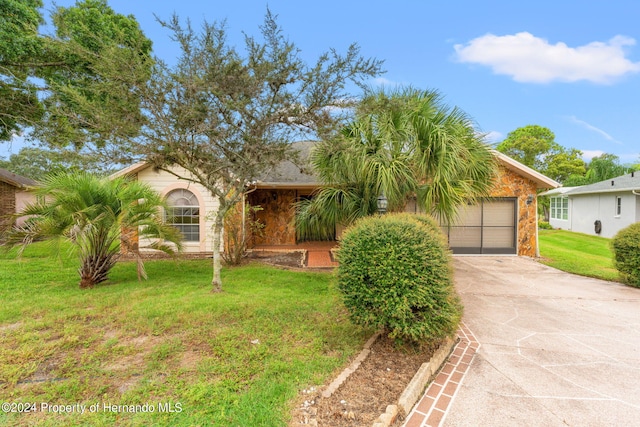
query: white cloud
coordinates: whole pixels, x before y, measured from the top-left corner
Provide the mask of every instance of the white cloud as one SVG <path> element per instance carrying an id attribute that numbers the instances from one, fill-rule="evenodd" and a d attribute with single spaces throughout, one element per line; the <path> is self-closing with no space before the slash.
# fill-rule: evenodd
<path id="1" fill-rule="evenodd" d="M 606 152 L 599 150 L 581 150 L 583 154 L 582 155 L 582 159 L 587 162 L 588 162 L 594 157 L 600 156 Z"/>
<path id="2" fill-rule="evenodd" d="M 613 142 L 617 144 L 623 144 L 614 138 L 609 134 L 601 129 L 594 126 L 584 121 L 579 119 L 574 116 L 570 116 L 569 119 L 570 121 L 579 125 L 589 130 L 599 134 L 607 140 Z"/>
<path id="3" fill-rule="evenodd" d="M 640 71 L 640 63 L 635 63 L 626 58 L 624 47 L 636 45 L 633 38 L 618 35 L 606 42 L 592 42 L 583 46 L 571 47 L 562 42 L 551 44 L 546 40 L 535 36 L 527 32 L 521 32 L 513 35 L 498 36 L 489 34 L 476 38 L 465 44 L 454 45 L 458 61 L 483 65 L 491 67 L 494 73 L 511 76 L 515 81 L 532 83 L 567 82 L 588 81 L 601 84 L 611 83 L 623 75 Z"/>
<path id="4" fill-rule="evenodd" d="M 397 83 L 382 77 L 379 77 L 374 79 L 374 83 L 379 86 L 398 86 L 399 84 Z"/>
<path id="5" fill-rule="evenodd" d="M 638 153 L 626 153 L 620 154 L 618 155 L 621 163 L 624 164 L 638 164 L 640 161 L 640 152 L 636 152 Z"/>
<path id="6" fill-rule="evenodd" d="M 498 142 L 503 140 L 504 139 L 504 135 L 500 132 L 496 131 L 491 131 L 487 133 L 484 136 L 485 141 L 491 144 L 492 143 Z"/>

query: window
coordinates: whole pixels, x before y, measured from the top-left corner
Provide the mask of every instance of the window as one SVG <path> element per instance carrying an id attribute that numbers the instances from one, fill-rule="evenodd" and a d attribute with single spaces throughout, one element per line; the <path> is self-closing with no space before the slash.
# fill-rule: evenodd
<path id="1" fill-rule="evenodd" d="M 564 196 L 557 197 L 551 197 L 550 202 L 550 215 L 551 219 L 562 220 L 568 220 L 568 208 L 569 204 L 568 201 L 568 197 Z"/>
<path id="2" fill-rule="evenodd" d="M 616 216 L 620 216 L 621 214 L 621 205 L 622 197 L 620 196 L 616 196 L 615 215 Z"/>
<path id="3" fill-rule="evenodd" d="M 167 201 L 170 208 L 167 212 L 167 221 L 171 223 L 180 230 L 184 237 L 185 241 L 200 241 L 199 206 L 196 196 L 191 192 L 185 189 L 178 189 L 170 192 L 167 196 Z"/>

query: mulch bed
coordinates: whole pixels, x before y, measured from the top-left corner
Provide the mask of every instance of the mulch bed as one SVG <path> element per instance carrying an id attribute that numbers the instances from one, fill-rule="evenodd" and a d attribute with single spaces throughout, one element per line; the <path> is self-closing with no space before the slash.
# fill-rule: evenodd
<path id="1" fill-rule="evenodd" d="M 313 414 L 320 427 L 342 427 L 371 426 L 381 414 L 385 412 L 388 405 L 396 404 L 400 396 L 423 363 L 428 362 L 440 343 L 436 343 L 418 348 L 405 346 L 398 348 L 392 340 L 383 335 L 372 345 L 370 354 L 355 372 L 354 371 L 330 398 L 322 398 L 319 391 L 311 395 L 304 395 L 303 399 L 307 401 L 306 411 L 297 409 L 291 426 L 304 424 L 309 418 L 308 413 Z M 403 420 L 397 419 L 395 425 L 400 425 Z"/>

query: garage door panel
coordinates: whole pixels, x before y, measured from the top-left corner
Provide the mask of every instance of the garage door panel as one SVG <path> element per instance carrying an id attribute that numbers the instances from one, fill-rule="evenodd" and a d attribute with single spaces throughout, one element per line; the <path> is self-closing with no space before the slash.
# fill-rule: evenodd
<path id="1" fill-rule="evenodd" d="M 481 227 L 465 227 L 460 226 L 451 228 L 449 236 L 450 246 L 455 247 L 480 247 L 482 240 L 482 232 Z"/>
<path id="2" fill-rule="evenodd" d="M 496 226 L 513 225 L 515 205 L 511 202 L 486 202 L 483 206 L 483 225 L 491 227 Z"/>
<path id="3" fill-rule="evenodd" d="M 483 242 L 483 248 L 509 248 L 514 247 L 514 232 L 513 227 L 492 227 L 484 229 Z"/>
<path id="4" fill-rule="evenodd" d="M 458 215 L 456 219 L 456 225 L 461 225 L 469 227 L 482 227 L 482 206 L 477 204 L 473 205 L 466 205 L 460 208 Z"/>

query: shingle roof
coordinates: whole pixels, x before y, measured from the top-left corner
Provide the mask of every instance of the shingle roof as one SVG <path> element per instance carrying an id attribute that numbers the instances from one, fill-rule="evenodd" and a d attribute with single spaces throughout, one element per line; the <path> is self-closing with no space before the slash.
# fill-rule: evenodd
<path id="1" fill-rule="evenodd" d="M 640 191 L 640 172 L 632 172 L 632 173 L 613 178 L 596 183 L 577 187 L 565 193 L 567 196 L 582 194 L 584 194 L 618 192 L 631 191 L 633 190 Z"/>
<path id="2" fill-rule="evenodd" d="M 298 152 L 298 163 L 287 160 L 282 162 L 272 171 L 257 179 L 259 186 L 267 186 L 271 184 L 295 184 L 318 185 L 318 179 L 313 173 L 309 161 L 311 151 L 317 142 L 313 141 L 299 141 L 291 144 L 291 147 Z"/>
<path id="3" fill-rule="evenodd" d="M 309 160 L 311 152 L 317 141 L 299 141 L 291 144 L 292 148 L 298 151 L 299 154 L 297 163 L 287 160 L 282 162 L 272 171 L 255 180 L 258 187 L 289 187 L 293 186 L 310 187 L 316 187 L 321 185 L 317 177 L 313 172 Z M 497 151 L 491 150 L 501 165 L 535 182 L 538 188 L 555 188 L 561 186 L 557 182 L 507 156 Z M 111 175 L 113 177 L 132 174 L 137 172 L 150 166 L 150 164 L 143 162 L 139 162 Z"/>
<path id="4" fill-rule="evenodd" d="M 303 165 L 296 165 L 290 161 L 286 161 L 280 164 L 273 173 L 269 174 L 258 182 L 264 186 L 271 184 L 296 184 L 319 185 L 319 181 L 313 173 L 311 168 L 307 161 L 313 148 L 317 142 L 313 141 L 304 141 L 291 144 L 293 148 L 299 151 L 299 157 Z M 538 172 L 495 150 L 491 150 L 501 165 L 531 180 L 536 183 L 537 188 L 555 188 L 560 186 L 560 184 Z"/>
<path id="5" fill-rule="evenodd" d="M 0 181 L 5 182 L 13 186 L 24 189 L 24 188 L 31 187 L 37 185 L 37 182 L 29 178 L 24 177 L 16 174 L 5 169 L 0 168 Z"/>

